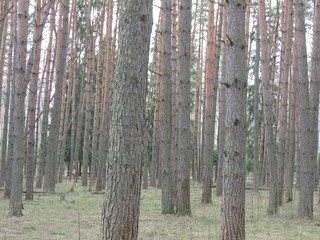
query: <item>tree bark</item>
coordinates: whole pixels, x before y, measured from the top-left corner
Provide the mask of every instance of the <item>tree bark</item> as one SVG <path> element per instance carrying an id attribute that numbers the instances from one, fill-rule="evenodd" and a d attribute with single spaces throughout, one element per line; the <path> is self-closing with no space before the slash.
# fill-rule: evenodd
<path id="1" fill-rule="evenodd" d="M 96 190 L 99 191 L 103 190 L 105 188 L 106 172 L 106 164 L 108 148 L 109 134 L 110 118 L 111 92 L 110 85 L 112 81 L 112 68 L 113 58 L 112 39 L 113 41 L 112 34 L 113 10 L 113 2 L 110 0 L 108 0 L 107 7 L 107 19 L 106 24 L 107 30 L 106 53 L 105 58 L 104 81 L 104 88 L 102 108 L 102 121 L 100 127 L 99 155 L 99 165 L 98 170 L 99 168 L 97 179 Z"/>
<path id="2" fill-rule="evenodd" d="M 58 144 L 60 116 L 61 114 L 62 85 L 65 72 L 66 58 L 67 54 L 68 42 L 68 25 L 69 17 L 68 19 L 69 7 L 69 0 L 63 0 L 60 6 L 60 12 L 62 19 L 61 29 L 59 29 L 58 41 L 60 44 L 58 47 L 57 59 L 56 76 L 55 88 L 54 103 L 52 111 L 52 115 L 50 128 L 48 141 L 49 145 L 47 155 L 45 170 L 44 186 L 43 188 L 44 192 L 50 193 L 55 191 L 55 174 L 56 160 L 57 162 L 56 156 Z"/>
<path id="3" fill-rule="evenodd" d="M 300 193 L 298 207 L 298 215 L 302 217 L 313 218 L 313 198 L 315 175 L 315 171 L 313 162 L 311 149 L 312 143 L 312 136 L 310 126 L 311 123 L 310 108 L 308 70 L 306 44 L 306 38 L 305 17 L 304 13 L 305 9 L 305 2 L 302 0 L 294 0 L 295 14 L 295 38 L 297 49 L 297 55 L 298 87 L 298 97 L 297 101 L 300 107 L 299 114 L 299 146 L 301 161 L 300 184 Z"/>
<path id="4" fill-rule="evenodd" d="M 98 148 L 99 132 L 101 109 L 101 89 L 102 73 L 101 64 L 102 66 L 103 56 L 104 45 L 103 36 L 103 29 L 105 14 L 105 4 L 104 2 L 102 13 L 101 21 L 99 27 L 99 47 L 97 65 L 96 89 L 95 97 L 94 116 L 93 130 L 92 143 L 92 157 L 91 161 L 90 184 L 90 188 L 94 186 L 97 176 L 98 167 L 97 169 L 98 158 Z"/>
<path id="5" fill-rule="evenodd" d="M 314 24 L 313 27 L 313 40 L 312 61 L 311 78 L 310 93 L 311 119 L 312 149 L 312 162 L 315 169 L 317 165 L 318 154 L 318 145 L 319 141 L 318 132 L 319 125 L 318 121 L 319 115 L 319 105 L 320 71 L 320 1 L 316 0 L 315 3 Z M 315 187 L 316 187 L 319 181 L 319 174 L 315 180 L 316 180 Z M 318 167 L 319 169 L 319 164 Z"/>
<path id="6" fill-rule="evenodd" d="M 55 63 L 56 51 L 54 51 L 53 61 L 51 58 L 52 52 L 52 48 L 53 34 L 55 26 L 55 22 L 54 5 L 51 9 L 50 28 L 50 34 L 49 41 L 47 49 L 46 64 L 47 68 L 46 69 L 44 99 L 43 110 L 42 123 L 40 141 L 40 150 L 39 163 L 37 171 L 37 175 L 36 188 L 42 188 L 42 183 L 45 169 L 45 165 L 47 152 L 47 142 L 48 122 L 49 116 L 50 94 L 52 86 L 54 69 L 55 67 Z"/>
<path id="7" fill-rule="evenodd" d="M 17 56 L 15 60 L 16 62 L 14 71 L 15 79 L 15 98 L 13 122 L 14 124 L 13 151 L 12 173 L 11 182 L 11 191 L 8 217 L 17 216 L 22 216 L 22 194 L 23 172 L 23 162 L 25 157 L 24 132 L 25 114 L 24 103 L 25 93 L 24 82 L 25 78 L 24 77 L 26 69 L 26 55 L 27 47 L 28 25 L 28 18 L 29 0 L 22 0 L 18 2 L 17 11 L 17 15 L 18 19 L 17 24 L 17 32 L 16 37 L 17 45 Z"/>
<path id="8" fill-rule="evenodd" d="M 110 134 L 106 188 L 105 200 L 102 213 L 100 239 L 124 239 L 133 240 L 137 239 L 138 230 L 141 178 L 141 170 L 143 158 L 143 136 L 145 120 L 145 111 L 148 59 L 150 38 L 152 23 L 152 1 L 142 0 L 127 0 L 123 2 L 122 10 L 120 14 L 119 25 L 118 57 L 115 64 L 115 68 L 114 81 L 112 81 L 113 92 L 111 109 L 112 115 L 110 129 Z"/>
<path id="9" fill-rule="evenodd" d="M 172 95 L 171 97 L 172 89 L 171 76 L 172 72 L 171 59 L 171 1 L 166 0 L 162 0 L 161 4 L 162 8 L 162 46 L 162 72 L 160 100 L 160 113 L 159 111 L 160 119 L 160 135 L 161 139 L 160 144 L 160 153 L 159 155 L 161 164 L 162 184 L 162 214 L 173 214 L 175 209 L 174 210 L 173 187 L 173 168 L 171 151 L 172 137 L 171 107 L 172 101 Z"/>
<path id="10" fill-rule="evenodd" d="M 89 155 L 89 144 L 91 140 L 90 132 L 91 126 L 91 119 L 92 85 L 92 78 L 93 74 L 92 74 L 94 50 L 94 42 L 90 16 L 91 14 L 91 4 L 89 2 L 86 10 L 87 14 L 86 15 L 87 35 L 86 57 L 87 57 L 86 61 L 87 65 L 85 93 L 85 101 L 86 105 L 85 109 L 85 127 L 84 134 L 83 157 L 82 180 L 82 186 L 87 186 L 88 182 Z"/>
<path id="11" fill-rule="evenodd" d="M 35 123 L 37 100 L 38 83 L 40 63 L 41 47 L 41 42 L 42 42 L 40 29 L 41 13 L 41 1 L 39 0 L 37 2 L 36 9 L 35 24 L 33 36 L 33 61 L 32 76 L 29 88 L 28 111 L 29 120 L 28 123 L 28 137 L 27 141 L 28 145 L 27 154 L 26 184 L 26 200 L 33 200 L 33 192 L 35 165 L 35 156 L 36 152 L 35 145 Z"/>
<path id="12" fill-rule="evenodd" d="M 224 152 L 225 160 L 223 175 L 224 175 L 223 182 L 222 219 L 220 240 L 245 240 L 245 181 L 246 175 L 245 170 L 246 130 L 246 92 L 247 80 L 246 71 L 245 30 L 245 16 L 246 4 L 245 0 L 226 1 L 226 2 L 226 12 L 227 16 L 226 23 L 227 28 L 226 33 L 225 53 L 226 63 L 226 79 L 221 81 L 226 87 L 226 135 Z"/>
<path id="13" fill-rule="evenodd" d="M 191 0 L 181 0 L 180 6 L 179 23 L 179 74 L 179 96 L 178 125 L 178 164 L 177 199 L 177 215 L 191 215 L 190 196 L 190 182 L 189 161 L 191 156 L 190 153 L 190 52 L 191 30 Z"/>
<path id="14" fill-rule="evenodd" d="M 270 189 L 268 209 L 268 214 L 272 215 L 278 213 L 277 196 L 277 167 L 276 152 L 273 125 L 273 115 L 272 117 L 273 109 L 273 86 L 269 77 L 270 61 L 268 41 L 266 20 L 265 13 L 265 0 L 259 0 L 259 22 L 260 30 L 261 52 L 261 72 L 263 96 L 263 110 L 265 130 L 265 161 L 269 164 L 270 178 L 271 180 L 270 185 Z"/>
<path id="15" fill-rule="evenodd" d="M 204 137 L 204 144 L 203 142 L 204 152 L 203 174 L 202 181 L 203 181 L 202 196 L 201 203 L 212 203 L 212 196 L 213 164 L 214 130 L 214 120 L 215 116 L 214 101 L 214 92 L 215 66 L 216 62 L 215 55 L 216 48 L 215 47 L 215 37 L 214 14 L 214 2 L 209 2 L 208 11 L 208 26 L 206 54 L 205 79 L 206 83 L 205 86 L 205 114 Z"/>
<path id="16" fill-rule="evenodd" d="M 259 156 L 259 138 L 260 132 L 259 115 L 260 96 L 259 98 L 260 92 L 260 82 L 259 73 L 260 57 L 261 45 L 260 47 L 259 25 L 259 21 L 257 18 L 256 35 L 256 50 L 255 54 L 254 73 L 254 157 L 253 161 L 254 177 L 254 182 L 253 180 L 254 187 L 253 187 L 255 192 L 258 192 L 259 190 L 261 174 L 262 160 Z"/>
<path id="17" fill-rule="evenodd" d="M 8 152 L 6 157 L 5 190 L 4 197 L 6 198 L 10 198 L 12 181 L 11 182 L 12 173 L 13 153 L 13 149 L 14 141 L 13 143 L 14 133 L 14 120 L 15 98 L 15 75 L 13 70 L 12 72 L 11 88 L 10 97 L 10 103 L 9 107 L 10 111 L 9 116 L 9 131 Z M 17 30 L 17 16 L 16 12 L 17 8 L 17 3 L 18 2 L 14 1 L 14 5 L 12 11 L 11 10 L 10 27 L 10 36 L 11 48 L 13 55 L 12 60 L 13 64 L 10 69 L 14 69 L 16 68 L 17 46 L 17 42 L 15 39 L 16 34 Z"/>
<path id="18" fill-rule="evenodd" d="M 8 17 L 4 17 L 4 19 L 2 19 L 3 23 L 3 26 L 2 39 L 0 43 L 0 103 L 1 105 L 2 86 L 3 80 L 4 66 L 5 56 L 6 50 L 5 52 L 5 47 L 7 43 L 6 38 L 7 40 L 8 19 Z M 7 140 L 8 120 L 8 113 L 7 116 L 7 120 L 5 117 L 4 121 L 3 134 L 1 153 L 0 174 L 0 187 L 4 186 L 5 175 L 6 155 Z M 8 76 L 7 79 L 7 88 L 6 97 L 9 96 L 10 88 L 10 80 Z M 11 75 L 11 70 L 9 67 L 9 72 Z M 6 106 L 10 103 L 6 101 Z M 8 89 L 8 85 L 9 83 L 9 87 Z M 12 54 L 11 57 L 12 59 Z"/>

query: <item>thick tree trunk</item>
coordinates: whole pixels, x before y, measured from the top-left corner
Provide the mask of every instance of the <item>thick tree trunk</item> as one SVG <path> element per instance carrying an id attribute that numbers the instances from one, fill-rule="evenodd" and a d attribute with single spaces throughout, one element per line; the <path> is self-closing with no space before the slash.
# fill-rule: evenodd
<path id="1" fill-rule="evenodd" d="M 145 112 L 147 73 L 149 50 L 149 46 L 152 22 L 152 1 L 144 0 L 127 0 L 123 2 L 123 6 L 119 22 L 119 41 L 117 59 L 115 65 L 115 71 L 113 85 L 113 95 L 111 108 L 112 114 L 110 129 L 110 134 L 106 188 L 106 192 L 104 205 L 102 213 L 100 239 L 121 239 L 136 240 L 138 235 L 138 230 L 141 180 L 141 170 L 143 158 L 143 136 L 145 120 L 144 118 Z"/>
<path id="2" fill-rule="evenodd" d="M 305 2 L 302 0 L 294 0 L 295 12 L 295 38 L 297 49 L 297 53 L 298 87 L 298 96 L 297 101 L 300 107 L 299 114 L 299 146 L 301 161 L 300 184 L 300 193 L 298 207 L 298 215 L 302 217 L 313 218 L 313 197 L 315 178 L 314 159 L 312 159 L 312 135 L 310 129 L 311 120 L 310 111 L 309 88 L 307 56 L 306 45 L 306 38 L 305 17 L 304 13 L 305 9 Z"/>
<path id="3" fill-rule="evenodd" d="M 43 191 L 49 193 L 55 191 L 55 176 L 56 160 L 57 162 L 56 155 L 58 146 L 59 128 L 60 119 L 61 113 L 62 85 L 65 72 L 66 58 L 67 54 L 68 42 L 68 25 L 69 17 L 68 19 L 69 7 L 69 0 L 63 0 L 60 6 L 60 12 L 62 19 L 61 29 L 59 29 L 58 43 L 59 41 L 60 45 L 56 47 L 58 47 L 57 59 L 56 76 L 55 88 L 54 103 L 52 111 L 51 123 L 50 128 L 48 142 L 49 143 L 45 168 L 45 173 L 44 184 Z"/>
<path id="4" fill-rule="evenodd" d="M 191 30 L 191 0 L 181 0 L 180 6 L 179 25 L 179 76 L 179 89 L 178 132 L 178 173 L 177 196 L 177 215 L 191 215 L 190 196 L 190 182 L 189 161 L 191 156 L 190 147 L 190 46 L 191 36 L 190 38 Z"/>
<path id="5" fill-rule="evenodd" d="M 15 77 L 15 98 L 13 122 L 14 124 L 13 151 L 12 176 L 11 179 L 11 191 L 8 217 L 17 216 L 22 216 L 22 193 L 23 171 L 23 163 L 25 156 L 24 134 L 25 112 L 24 103 L 25 93 L 24 82 L 25 78 L 24 77 L 26 69 L 26 55 L 27 47 L 28 25 L 28 18 L 29 0 L 22 0 L 18 2 L 17 11 L 17 15 L 18 19 L 17 24 L 17 32 L 16 37 L 17 45 L 17 56 L 15 60 L 16 62 L 14 71 Z"/>
<path id="6" fill-rule="evenodd" d="M 246 91 L 247 79 L 245 43 L 245 14 L 246 4 L 245 0 L 226 1 L 226 12 L 227 16 L 226 25 L 227 26 L 226 35 L 225 57 L 227 70 L 225 80 L 221 81 L 226 87 L 226 135 L 224 153 L 225 157 L 223 185 L 222 218 L 221 231 L 220 240 L 245 240 L 245 157 L 246 143 Z"/>

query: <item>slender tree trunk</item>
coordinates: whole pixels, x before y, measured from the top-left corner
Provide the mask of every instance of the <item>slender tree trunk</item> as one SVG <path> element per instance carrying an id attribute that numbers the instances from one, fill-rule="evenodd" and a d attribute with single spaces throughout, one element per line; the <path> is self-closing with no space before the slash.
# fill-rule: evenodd
<path id="1" fill-rule="evenodd" d="M 7 116 L 7 120 L 5 117 L 4 121 L 4 125 L 3 130 L 1 155 L 0 172 L 0 187 L 4 186 L 5 175 L 6 155 L 7 140 L 8 120 L 8 113 Z M 5 52 L 5 47 L 7 43 L 6 39 L 7 35 L 8 21 L 8 17 L 6 17 L 1 21 L 4 21 L 3 25 L 4 25 L 3 31 L 2 34 L 2 39 L 0 43 L 0 104 L 1 102 L 2 89 L 3 75 L 4 70 Z M 7 88 L 6 97 L 9 96 L 10 88 L 10 81 L 8 82 L 7 80 Z M 7 106 L 9 102 L 5 102 L 6 106 Z M 9 73 L 11 74 L 11 69 L 9 69 Z M 9 77 L 7 77 L 8 81 Z M 8 85 L 9 83 L 9 87 L 8 89 Z M 1 118 L 1 113 L 0 116 Z"/>
<path id="2" fill-rule="evenodd" d="M 28 143 L 27 158 L 26 181 L 26 200 L 33 200 L 33 192 L 35 165 L 35 153 L 36 155 L 35 148 L 35 122 L 37 101 L 37 97 L 38 83 L 40 63 L 41 47 L 41 34 L 40 30 L 41 12 L 41 0 L 38 0 L 37 3 L 36 9 L 35 24 L 33 38 L 33 63 L 32 76 L 29 88 L 28 111 L 29 116 L 28 129 L 28 137 L 27 141 Z"/>
<path id="3" fill-rule="evenodd" d="M 226 33 L 226 41 L 225 52 L 226 68 L 233 71 L 227 71 L 225 80 L 221 83 L 226 86 L 226 129 L 225 149 L 224 151 L 225 157 L 225 161 L 223 173 L 224 176 L 223 181 L 222 219 L 220 240 L 245 240 L 245 159 L 246 141 L 246 90 L 247 80 L 246 71 L 245 24 L 245 8 L 246 4 L 245 0 L 226 1 L 226 12 L 227 16 L 226 23 L 227 28 Z"/>
<path id="4" fill-rule="evenodd" d="M 160 163 L 159 159 L 160 149 L 160 138 L 161 140 L 160 131 L 160 116 L 159 112 L 160 104 L 161 80 L 161 76 L 159 75 L 162 71 L 162 55 L 158 53 L 157 61 L 157 70 L 156 70 L 158 74 L 156 77 L 156 85 L 154 113 L 153 133 L 152 150 L 152 173 L 151 186 L 156 187 L 157 185 L 157 179 L 158 181 L 158 186 L 160 186 L 159 181 L 161 181 L 159 178 Z M 157 38 L 156 41 L 158 41 L 156 51 L 159 53 L 162 52 L 162 36 L 161 32 L 162 28 L 162 13 L 160 13 L 159 18 L 159 34 L 157 34 Z"/>
<path id="5" fill-rule="evenodd" d="M 162 31 L 162 60 L 162 72 L 160 100 L 160 134 L 161 138 L 160 145 L 160 153 L 159 155 L 161 164 L 162 184 L 162 214 L 174 214 L 173 187 L 173 168 L 171 151 L 172 137 L 171 106 L 172 102 L 171 95 L 172 89 L 171 76 L 172 72 L 171 59 L 171 1 L 162 0 Z"/>
<path id="6" fill-rule="evenodd" d="M 191 156 L 190 151 L 190 46 L 191 36 L 190 38 L 191 30 L 191 0 L 181 0 L 180 6 L 179 25 L 179 96 L 178 125 L 178 176 L 177 199 L 177 215 L 191 215 L 190 196 L 190 182 L 189 161 Z"/>
<path id="7" fill-rule="evenodd" d="M 224 85 L 220 85 L 219 90 L 219 119 L 218 140 L 219 138 L 218 145 L 218 159 L 216 171 L 217 172 L 216 181 L 216 196 L 222 196 L 222 181 L 223 179 L 222 174 L 224 158 L 223 151 L 224 146 L 225 142 L 225 123 L 226 105 L 225 107 L 226 101 L 226 94 Z M 225 58 L 225 53 L 224 49 L 225 48 L 221 49 L 221 40 L 225 41 L 225 29 L 227 28 L 222 29 L 222 25 L 225 25 L 226 19 L 226 15 L 224 12 L 224 8 L 220 6 L 219 19 L 219 24 L 217 34 L 217 60 L 216 69 L 215 82 L 218 86 L 219 75 L 220 61 L 221 50 L 222 52 L 222 64 L 221 62 L 222 68 L 221 79 L 225 78 L 226 71 Z M 224 0 L 220 3 L 224 4 Z"/>
<path id="8" fill-rule="evenodd" d="M 313 198 L 315 173 L 314 164 L 315 159 L 312 159 L 312 135 L 310 129 L 311 120 L 310 111 L 309 89 L 308 76 L 307 54 L 306 47 L 306 38 L 305 17 L 304 13 L 305 9 L 305 2 L 302 0 L 294 0 L 295 12 L 295 38 L 297 49 L 297 56 L 298 84 L 298 101 L 300 106 L 299 115 L 299 147 L 301 159 L 300 192 L 298 207 L 298 215 L 302 217 L 313 218 Z"/>
<path id="9" fill-rule="evenodd" d="M 2 103 L 2 95 L 4 70 L 5 57 L 6 47 L 6 42 L 8 26 L 8 17 L 4 15 L 2 17 L 1 15 L 1 20 L 0 22 L 2 29 L 3 27 L 2 34 L 0 34 L 0 106 Z M 7 1 L 4 1 L 3 5 L 4 9 L 3 11 L 7 11 Z M 0 113 L 0 120 L 2 116 Z M 0 176 L 0 182 L 1 180 L 1 174 Z M 2 13 L 1 11 L 0 9 L 0 13 Z M 3 186 L 3 182 L 2 180 L 2 184 Z M 1 186 L 1 182 L 0 184 Z"/>
<path id="10" fill-rule="evenodd" d="M 13 70 L 12 72 L 11 88 L 10 97 L 10 108 L 9 106 L 10 111 L 9 118 L 9 134 L 8 151 L 6 159 L 6 163 L 5 184 L 5 190 L 4 197 L 6 198 L 10 198 L 12 181 L 11 182 L 12 173 L 13 153 L 13 149 L 14 141 L 13 143 L 14 133 L 14 122 L 15 96 L 15 75 Z M 16 37 L 17 19 L 17 13 L 16 15 L 17 7 L 17 3 L 18 2 L 14 1 L 14 6 L 11 12 L 10 25 L 10 40 L 11 46 L 10 54 L 13 54 L 12 61 L 13 64 L 9 70 L 12 69 L 12 70 L 16 68 L 17 46 L 17 42 L 15 38 Z M 11 51 L 12 49 L 13 51 L 12 53 Z"/>
<path id="11" fill-rule="evenodd" d="M 255 192 L 258 192 L 259 190 L 261 174 L 262 160 L 259 156 L 259 140 L 260 128 L 259 117 L 260 93 L 260 80 L 259 75 L 260 57 L 261 45 L 260 47 L 259 25 L 259 21 L 257 18 L 256 35 L 256 49 L 255 53 L 254 74 L 254 158 L 253 163 L 254 175 L 253 188 Z"/>
<path id="12" fill-rule="evenodd" d="M 76 73 L 70 71 L 70 75 L 73 79 L 72 96 L 73 101 L 72 101 L 71 132 L 71 141 L 70 145 L 71 145 L 70 161 L 69 174 L 71 178 L 72 176 L 72 171 L 75 170 L 76 172 L 77 164 L 77 159 L 74 158 L 75 150 L 74 152 L 75 146 L 75 139 L 77 124 L 76 126 L 77 105 L 75 99 L 76 99 L 77 85 L 76 76 L 75 78 Z M 72 22 L 72 34 L 74 35 L 72 38 L 72 42 L 70 43 L 74 43 L 74 47 L 73 45 L 70 46 L 74 48 L 74 53 L 70 56 L 74 58 L 73 62 L 75 67 L 77 63 L 76 56 L 77 42 L 76 38 L 77 38 L 76 32 L 77 26 L 77 2 L 78 1 L 74 0 L 72 2 L 71 18 Z M 78 112 L 80 108 L 78 105 Z"/>
<path id="13" fill-rule="evenodd" d="M 214 14 L 214 2 L 209 2 L 208 19 L 208 23 L 206 55 L 205 78 L 206 83 L 205 92 L 205 114 L 204 137 L 204 141 L 203 145 L 204 149 L 203 177 L 202 179 L 203 183 L 202 199 L 201 202 L 204 203 L 212 203 L 212 197 L 213 163 L 213 156 L 214 134 L 214 120 L 215 116 L 214 101 L 214 90 L 215 68 L 216 61 L 215 56 L 215 37 Z"/>
<path id="14" fill-rule="evenodd" d="M 107 5 L 107 11 L 108 11 L 106 24 L 107 30 L 106 52 L 105 59 L 104 80 L 105 78 L 104 87 L 102 109 L 102 121 L 100 127 L 99 155 L 99 165 L 98 170 L 99 168 L 96 187 L 96 191 L 100 191 L 105 188 L 106 172 L 106 164 L 108 148 L 109 137 L 110 115 L 111 95 L 111 91 L 110 86 L 112 79 L 112 68 L 113 58 L 112 39 L 113 41 L 112 34 L 113 12 L 113 4 L 112 0 L 108 0 Z"/>
<path id="15" fill-rule="evenodd" d="M 22 193 L 23 171 L 23 163 L 25 155 L 24 134 L 25 112 L 24 106 L 25 90 L 24 85 L 26 66 L 27 37 L 28 33 L 28 18 L 29 0 L 22 0 L 18 2 L 17 11 L 17 15 L 18 19 L 17 24 L 17 56 L 15 60 L 16 62 L 14 71 L 15 77 L 15 98 L 13 123 L 14 123 L 13 152 L 12 174 L 11 181 L 11 191 L 8 217 L 17 216 L 22 216 Z"/>
<path id="16" fill-rule="evenodd" d="M 283 49 L 282 54 L 283 54 L 282 61 L 282 70 L 280 76 L 280 104 L 279 129 L 280 151 L 280 156 L 278 170 L 278 176 L 279 174 L 278 183 L 278 204 L 281 205 L 283 204 L 284 185 L 284 172 L 288 157 L 287 147 L 288 145 L 288 128 L 287 124 L 288 114 L 288 84 L 290 68 L 291 51 L 292 43 L 292 38 L 293 34 L 292 29 L 293 21 L 292 14 L 291 14 L 293 10 L 291 1 L 285 1 L 283 25 L 284 30 L 283 35 L 284 41 L 282 45 Z"/>
<path id="17" fill-rule="evenodd" d="M 289 147 L 288 154 L 289 152 L 288 159 L 287 169 L 286 180 L 286 187 L 285 202 L 289 202 L 293 200 L 293 191 L 294 173 L 294 169 L 296 154 L 296 107 L 297 109 L 296 102 L 297 78 L 297 75 L 292 73 L 290 79 L 289 103 L 290 104 L 289 111 Z M 293 53 L 293 68 L 296 67 L 295 53 Z M 292 51 L 295 52 L 295 50 Z"/>
<path id="18" fill-rule="evenodd" d="M 178 139 L 177 135 L 178 131 L 178 126 L 177 109 L 178 111 L 177 100 L 176 88 L 177 82 L 177 54 L 178 56 L 177 49 L 177 2 L 176 0 L 172 0 L 172 55 L 172 72 L 171 76 L 172 88 L 172 104 L 171 102 L 172 110 L 172 150 L 171 150 L 173 166 L 174 189 L 174 199 L 176 202 L 177 194 L 177 155 L 177 147 Z"/>
<path id="19" fill-rule="evenodd" d="M 190 51 L 190 59 L 192 65 L 192 62 L 195 51 L 196 46 L 195 45 L 195 39 L 197 27 L 198 19 L 198 12 L 199 0 L 196 0 L 195 3 L 193 17 L 192 16 L 193 24 L 191 36 Z M 196 171 L 197 169 L 196 164 L 196 160 L 198 160 L 194 157 L 192 157 L 191 160 L 191 173 L 192 179 L 196 179 Z M 192 151 L 193 156 L 195 156 L 197 149 L 198 146 L 194 144 L 196 142 L 193 142 L 193 146 Z M 197 135 L 195 131 L 196 129 L 196 120 L 194 117 L 194 134 L 193 138 L 195 139 L 198 134 Z M 196 104 L 194 107 L 194 115 L 196 118 Z M 200 61 L 199 56 L 199 51 L 198 53 L 198 57 L 197 62 Z M 195 94 L 195 102 L 196 100 L 196 95 L 198 94 Z"/>
<path id="20" fill-rule="evenodd" d="M 319 115 L 319 105 L 320 71 L 320 1 L 316 0 L 315 3 L 314 24 L 313 29 L 313 40 L 312 61 L 311 78 L 310 93 L 311 119 L 312 143 L 312 163 L 316 169 L 316 167 L 318 156 L 318 141 L 319 143 L 318 135 L 318 131 L 319 125 L 318 121 Z M 317 186 L 319 178 L 319 174 L 316 178 L 315 188 Z M 319 164 L 318 167 L 319 169 Z"/>
<path id="21" fill-rule="evenodd" d="M 193 180 L 197 179 L 198 175 L 199 163 L 199 132 L 200 120 L 199 116 L 200 104 L 200 96 L 202 80 L 202 53 L 201 38 L 203 37 L 202 28 L 202 24 L 200 21 L 200 33 L 198 50 L 196 68 L 196 83 L 195 87 L 194 106 L 194 125 L 193 146 L 193 167 L 195 170 L 195 176 L 193 176 Z M 201 18 L 200 16 L 200 20 L 201 22 Z"/>
<path id="22" fill-rule="evenodd" d="M 62 85 L 65 72 L 66 58 L 67 54 L 68 42 L 68 25 L 69 17 L 68 19 L 69 7 L 69 0 L 63 0 L 60 6 L 60 12 L 62 19 L 61 29 L 59 31 L 58 41 L 60 44 L 58 47 L 57 59 L 56 76 L 55 88 L 54 103 L 52 111 L 52 115 L 50 128 L 48 142 L 49 144 L 45 168 L 45 172 L 44 185 L 43 190 L 48 193 L 55 191 L 55 177 L 56 155 L 58 144 L 59 130 L 59 126 L 61 113 Z"/>
<path id="23" fill-rule="evenodd" d="M 87 32 L 88 36 L 86 50 L 87 60 L 86 58 L 87 66 L 85 93 L 85 101 L 86 105 L 85 116 L 85 125 L 84 136 L 83 155 L 83 159 L 82 180 L 82 186 L 87 186 L 88 179 L 89 157 L 89 145 L 91 138 L 90 134 L 91 124 L 91 119 L 92 85 L 92 74 L 94 50 L 94 44 L 93 35 L 90 16 L 91 14 L 91 3 L 89 3 L 87 7 L 86 23 L 87 27 Z"/>
<path id="24" fill-rule="evenodd" d="M 97 169 L 98 158 L 98 148 L 99 132 L 101 109 L 101 89 L 102 73 L 101 64 L 102 66 L 103 56 L 104 45 L 103 36 L 103 29 L 105 14 L 105 3 L 104 1 L 103 6 L 101 21 L 99 27 L 99 47 L 97 65 L 96 88 L 95 98 L 94 117 L 93 129 L 92 144 L 92 152 L 90 182 L 90 188 L 94 186 L 97 176 L 98 167 Z"/>
<path id="25" fill-rule="evenodd" d="M 102 213 L 100 239 L 121 239 L 136 240 L 138 235 L 139 209 L 140 201 L 141 171 L 143 156 L 143 139 L 146 92 L 147 74 L 149 46 L 152 22 L 152 1 L 140 0 L 127 0 L 123 2 L 123 6 L 119 22 L 119 41 L 117 59 L 115 66 L 115 78 L 113 82 L 112 115 L 110 130 L 110 136 L 108 160 L 108 171 L 106 185 L 106 195 Z"/>
<path id="26" fill-rule="evenodd" d="M 52 86 L 55 63 L 56 51 L 54 53 L 52 65 L 51 62 L 52 49 L 53 33 L 55 25 L 55 20 L 54 7 L 53 5 L 51 9 L 50 28 L 50 34 L 49 41 L 47 49 L 46 64 L 47 68 L 46 69 L 44 99 L 43 111 L 42 122 L 40 142 L 40 152 L 38 169 L 37 174 L 36 188 L 42 188 L 42 182 L 44 174 L 45 166 L 47 151 L 47 140 L 48 124 L 49 112 L 50 98 L 50 94 Z"/>
<path id="27" fill-rule="evenodd" d="M 260 30 L 261 52 L 261 67 L 262 75 L 261 75 L 263 86 L 262 84 L 263 94 L 263 108 L 265 131 L 265 148 L 266 153 L 265 158 L 268 163 L 270 167 L 270 178 L 272 182 L 270 184 L 270 189 L 268 210 L 268 214 L 272 215 L 278 213 L 277 196 L 277 167 L 276 152 L 274 134 L 272 117 L 273 109 L 273 87 L 270 80 L 269 75 L 270 64 L 269 57 L 269 50 L 268 41 L 266 20 L 265 13 L 265 0 L 259 0 L 259 24 Z"/>

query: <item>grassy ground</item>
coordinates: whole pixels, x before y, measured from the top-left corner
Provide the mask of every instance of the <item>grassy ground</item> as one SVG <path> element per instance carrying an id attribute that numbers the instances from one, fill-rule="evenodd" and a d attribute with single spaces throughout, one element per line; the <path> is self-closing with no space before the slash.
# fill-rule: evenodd
<path id="1" fill-rule="evenodd" d="M 33 240 L 37 239 L 46 240 L 64 239 L 71 240 L 93 240 L 98 239 L 99 233 L 100 214 L 103 200 L 103 194 L 92 194 L 78 184 L 74 193 L 68 193 L 69 185 L 66 183 L 57 185 L 56 190 L 59 194 L 52 195 L 36 194 L 34 201 L 24 201 L 24 216 L 20 218 L 6 218 L 8 206 L 8 200 L 0 198 L 0 240 L 6 239 Z M 201 188 L 193 182 L 191 191 L 192 217 L 186 217 L 161 215 L 161 190 L 153 188 L 142 191 L 140 226 L 139 239 L 152 240 L 167 240 L 212 239 L 217 240 L 220 228 L 220 204 L 221 198 L 214 197 L 214 202 L 210 205 L 200 204 L 201 194 Z M 251 191 L 247 191 L 246 202 L 246 240 L 320 240 L 320 226 L 317 226 L 320 220 L 320 206 L 315 204 L 315 221 L 299 220 L 296 215 L 297 201 L 284 205 L 277 216 L 266 216 L 266 210 L 268 196 L 266 190 L 255 196 Z"/>

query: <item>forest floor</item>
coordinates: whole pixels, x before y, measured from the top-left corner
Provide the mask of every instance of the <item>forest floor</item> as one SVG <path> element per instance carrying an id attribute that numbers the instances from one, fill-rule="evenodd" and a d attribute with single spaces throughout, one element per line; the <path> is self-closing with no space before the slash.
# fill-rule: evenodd
<path id="1" fill-rule="evenodd" d="M 74 193 L 69 193 L 69 183 L 66 179 L 63 184 L 58 184 L 56 188 L 56 194 L 47 195 L 40 193 L 36 193 L 33 201 L 24 201 L 23 217 L 6 218 L 9 201 L 0 196 L 0 240 L 18 239 L 23 240 L 33 240 L 37 239 L 48 240 L 64 239 L 69 240 L 98 240 L 100 225 L 100 218 L 104 194 L 92 194 L 78 183 Z M 154 188 L 142 190 L 141 211 L 139 231 L 139 240 L 191 240 L 195 239 L 204 240 L 209 239 L 218 240 L 220 228 L 220 207 L 221 197 L 213 197 L 213 204 L 205 205 L 200 203 L 201 197 L 201 186 L 192 182 L 191 195 L 192 217 L 181 217 L 161 214 L 161 190 Z M 299 219 L 296 214 L 297 210 L 297 192 L 295 192 L 295 201 L 284 204 L 277 216 L 268 216 L 266 212 L 268 197 L 268 191 L 262 191 L 258 194 L 253 194 L 251 190 L 247 190 L 246 195 L 246 240 L 320 240 L 320 205 L 314 204 L 314 221 Z M 317 203 L 319 192 L 316 192 L 315 198 Z M 3 195 L 3 190 L 0 194 Z"/>

